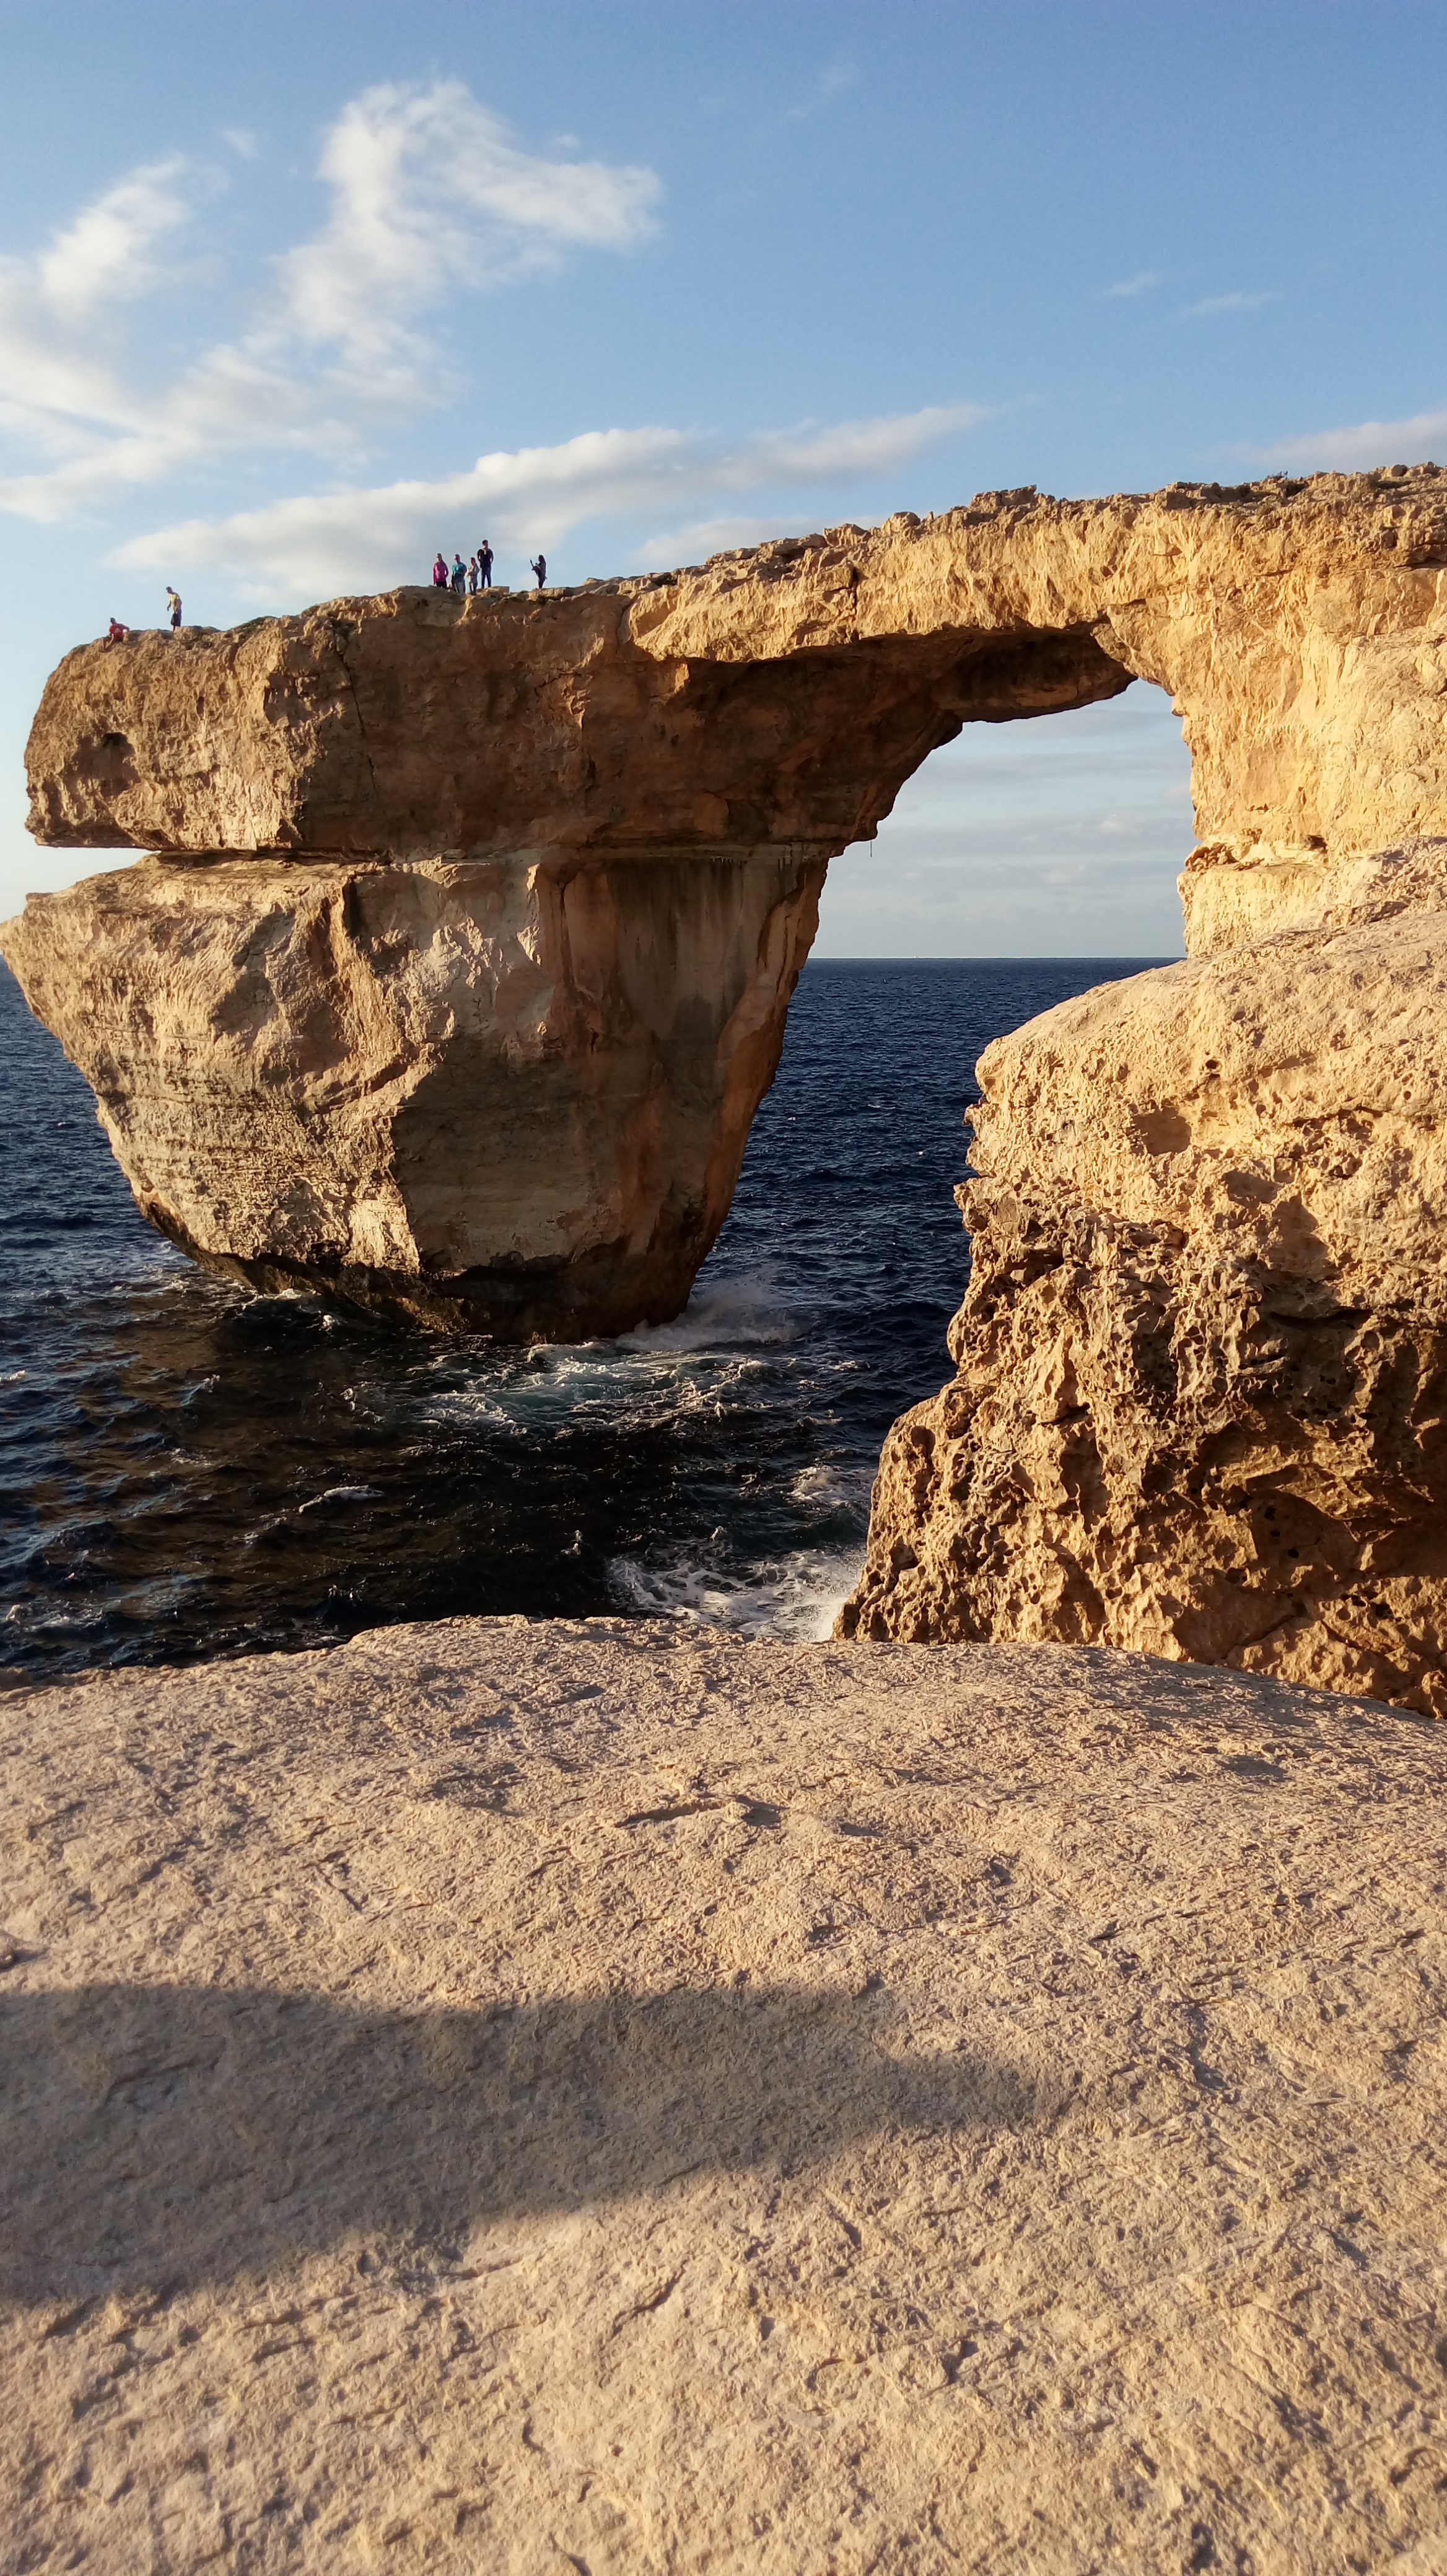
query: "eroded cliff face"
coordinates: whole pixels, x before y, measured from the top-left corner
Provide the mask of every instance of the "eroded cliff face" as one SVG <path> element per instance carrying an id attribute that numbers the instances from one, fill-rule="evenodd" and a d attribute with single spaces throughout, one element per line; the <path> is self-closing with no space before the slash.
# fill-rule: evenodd
<path id="1" fill-rule="evenodd" d="M 1271 1673 L 1447 1715 L 1447 1152 L 1442 1054 L 1447 1013 L 1447 842 L 1378 872 L 1385 903 L 1410 872 L 1436 905 L 1294 934 L 1126 980 L 1056 1009 L 985 1052 L 972 1159 L 980 1176 L 959 1194 L 972 1239 L 970 1286 L 949 1334 L 957 1379 L 893 1428 L 880 1463 L 866 1568 L 840 1622 L 844 1635 L 1084 1640 Z"/>
<path id="2" fill-rule="evenodd" d="M 716 559 L 699 571 L 536 598 L 398 591 L 216 635 L 193 630 L 72 653 L 48 683 L 29 746 L 33 831 L 62 847 L 131 845 L 149 854 L 135 870 L 31 902 L 2 945 L 29 999 L 89 1078 L 140 1205 L 174 1238 L 221 1267 L 500 1332 L 573 1338 L 677 1311 L 726 1211 L 752 1114 L 772 1075 L 829 856 L 875 829 L 910 772 L 963 725 L 1080 707 L 1144 678 L 1171 690 L 1192 752 L 1199 842 L 1183 881 L 1193 945 L 1204 954 L 1288 922 L 1299 928 L 1413 882 L 1422 844 L 1447 834 L 1447 479 L 1424 469 L 1078 503 L 999 493 L 925 523 L 911 517 Z"/>

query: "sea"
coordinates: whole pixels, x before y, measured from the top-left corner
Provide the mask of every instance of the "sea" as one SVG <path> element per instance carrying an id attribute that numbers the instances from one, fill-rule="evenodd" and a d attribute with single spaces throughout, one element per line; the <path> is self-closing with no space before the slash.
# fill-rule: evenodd
<path id="1" fill-rule="evenodd" d="M 944 1333 L 967 1285 L 968 1247 L 952 1192 L 966 1172 L 974 1063 L 987 1042 L 1054 1004 L 1156 959 L 810 962 L 792 1003 L 781 1069 L 756 1118 L 732 1212 L 676 1323 L 573 1347 L 504 1348 L 483 1338 L 445 1340 L 331 1310 L 304 1296 L 258 1296 L 205 1276 L 147 1226 L 111 1156 L 88 1089 L 0 968 L 0 1680 L 324 1645 L 373 1626 L 470 1614 L 669 1616 L 787 1640 L 826 1636 L 863 1558 L 871 1483 L 888 1425 L 951 1375 Z"/>

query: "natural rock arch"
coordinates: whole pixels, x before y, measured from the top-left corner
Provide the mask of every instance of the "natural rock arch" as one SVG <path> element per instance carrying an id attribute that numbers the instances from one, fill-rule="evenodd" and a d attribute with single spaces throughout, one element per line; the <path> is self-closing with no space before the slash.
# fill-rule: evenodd
<path id="1" fill-rule="evenodd" d="M 829 857 L 875 830 L 906 776 L 962 726 L 1081 706 L 1146 677 L 1172 692 L 1192 754 L 1199 847 L 1184 879 L 1193 947 L 1319 910 L 1344 861 L 1441 827 L 1441 679 L 1433 625 L 1447 537 L 1443 483 L 1425 471 L 1077 503 L 1000 493 L 924 523 L 911 516 L 717 559 L 699 571 L 534 597 L 398 591 L 218 634 L 191 630 L 71 653 L 48 684 L 28 748 L 34 833 L 50 846 L 136 846 L 141 866 L 31 903 L 3 944 L 27 996 L 92 1082 L 115 1150 L 144 1212 L 199 1259 L 262 1284 L 284 1282 L 510 1334 L 579 1336 L 677 1312 L 727 1210 L 753 1113 L 772 1076 Z"/>
<path id="2" fill-rule="evenodd" d="M 1189 960 L 1064 1004 L 981 1059 L 970 1289 L 950 1331 L 956 1379 L 888 1439 L 847 1635 L 1088 1641 L 1230 1663 L 1447 1712 L 1447 1168 L 1442 1116 L 1447 1015 L 1447 479 L 1432 467 L 1064 505 L 1026 492 L 719 559 L 695 572 L 531 599 L 400 592 L 236 630 L 77 651 L 49 682 L 29 745 L 33 829 L 51 845 L 138 847 L 139 866 L 32 902 L 2 944 L 30 1002 L 86 1074 L 140 1206 L 212 1267 L 513 1335 L 575 1337 L 677 1312 L 728 1207 L 753 1112 L 772 1076 L 829 857 L 875 829 L 907 775 L 959 726 L 1084 705 L 1144 677 L 1171 691 L 1192 756 L 1197 842 L 1182 876 Z"/>

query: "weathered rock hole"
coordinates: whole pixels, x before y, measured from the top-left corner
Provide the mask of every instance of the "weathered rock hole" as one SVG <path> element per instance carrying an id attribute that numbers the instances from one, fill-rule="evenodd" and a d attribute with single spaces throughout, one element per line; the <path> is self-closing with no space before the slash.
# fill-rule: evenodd
<path id="1" fill-rule="evenodd" d="M 1156 962 L 1183 954 L 1182 916 L 1176 882 L 1193 844 L 1190 757 L 1165 691 L 1139 681 L 1111 699 L 1066 712 L 971 723 L 929 755 L 906 783 L 873 842 L 856 844 L 832 862 L 821 906 L 817 956 L 1081 956 L 1125 964 Z"/>

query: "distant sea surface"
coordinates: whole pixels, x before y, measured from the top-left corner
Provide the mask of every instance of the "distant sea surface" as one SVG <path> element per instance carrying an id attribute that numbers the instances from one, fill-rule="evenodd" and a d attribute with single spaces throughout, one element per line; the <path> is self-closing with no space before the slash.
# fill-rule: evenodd
<path id="1" fill-rule="evenodd" d="M 258 1298 L 202 1275 L 144 1224 L 111 1157 L 86 1086 L 0 975 L 0 1666 L 38 1674 L 316 1645 L 375 1625 L 464 1614 L 675 1614 L 787 1639 L 824 1635 L 860 1564 L 879 1444 L 893 1419 L 952 1374 L 943 1335 L 966 1285 L 968 1249 L 951 1193 L 965 1169 L 974 1062 L 988 1041 L 1055 1003 L 1153 961 L 811 962 L 793 1000 L 781 1070 L 756 1120 L 733 1210 L 678 1323 L 587 1346 L 502 1349 L 481 1339 L 446 1342 L 331 1313 L 306 1298 Z"/>

